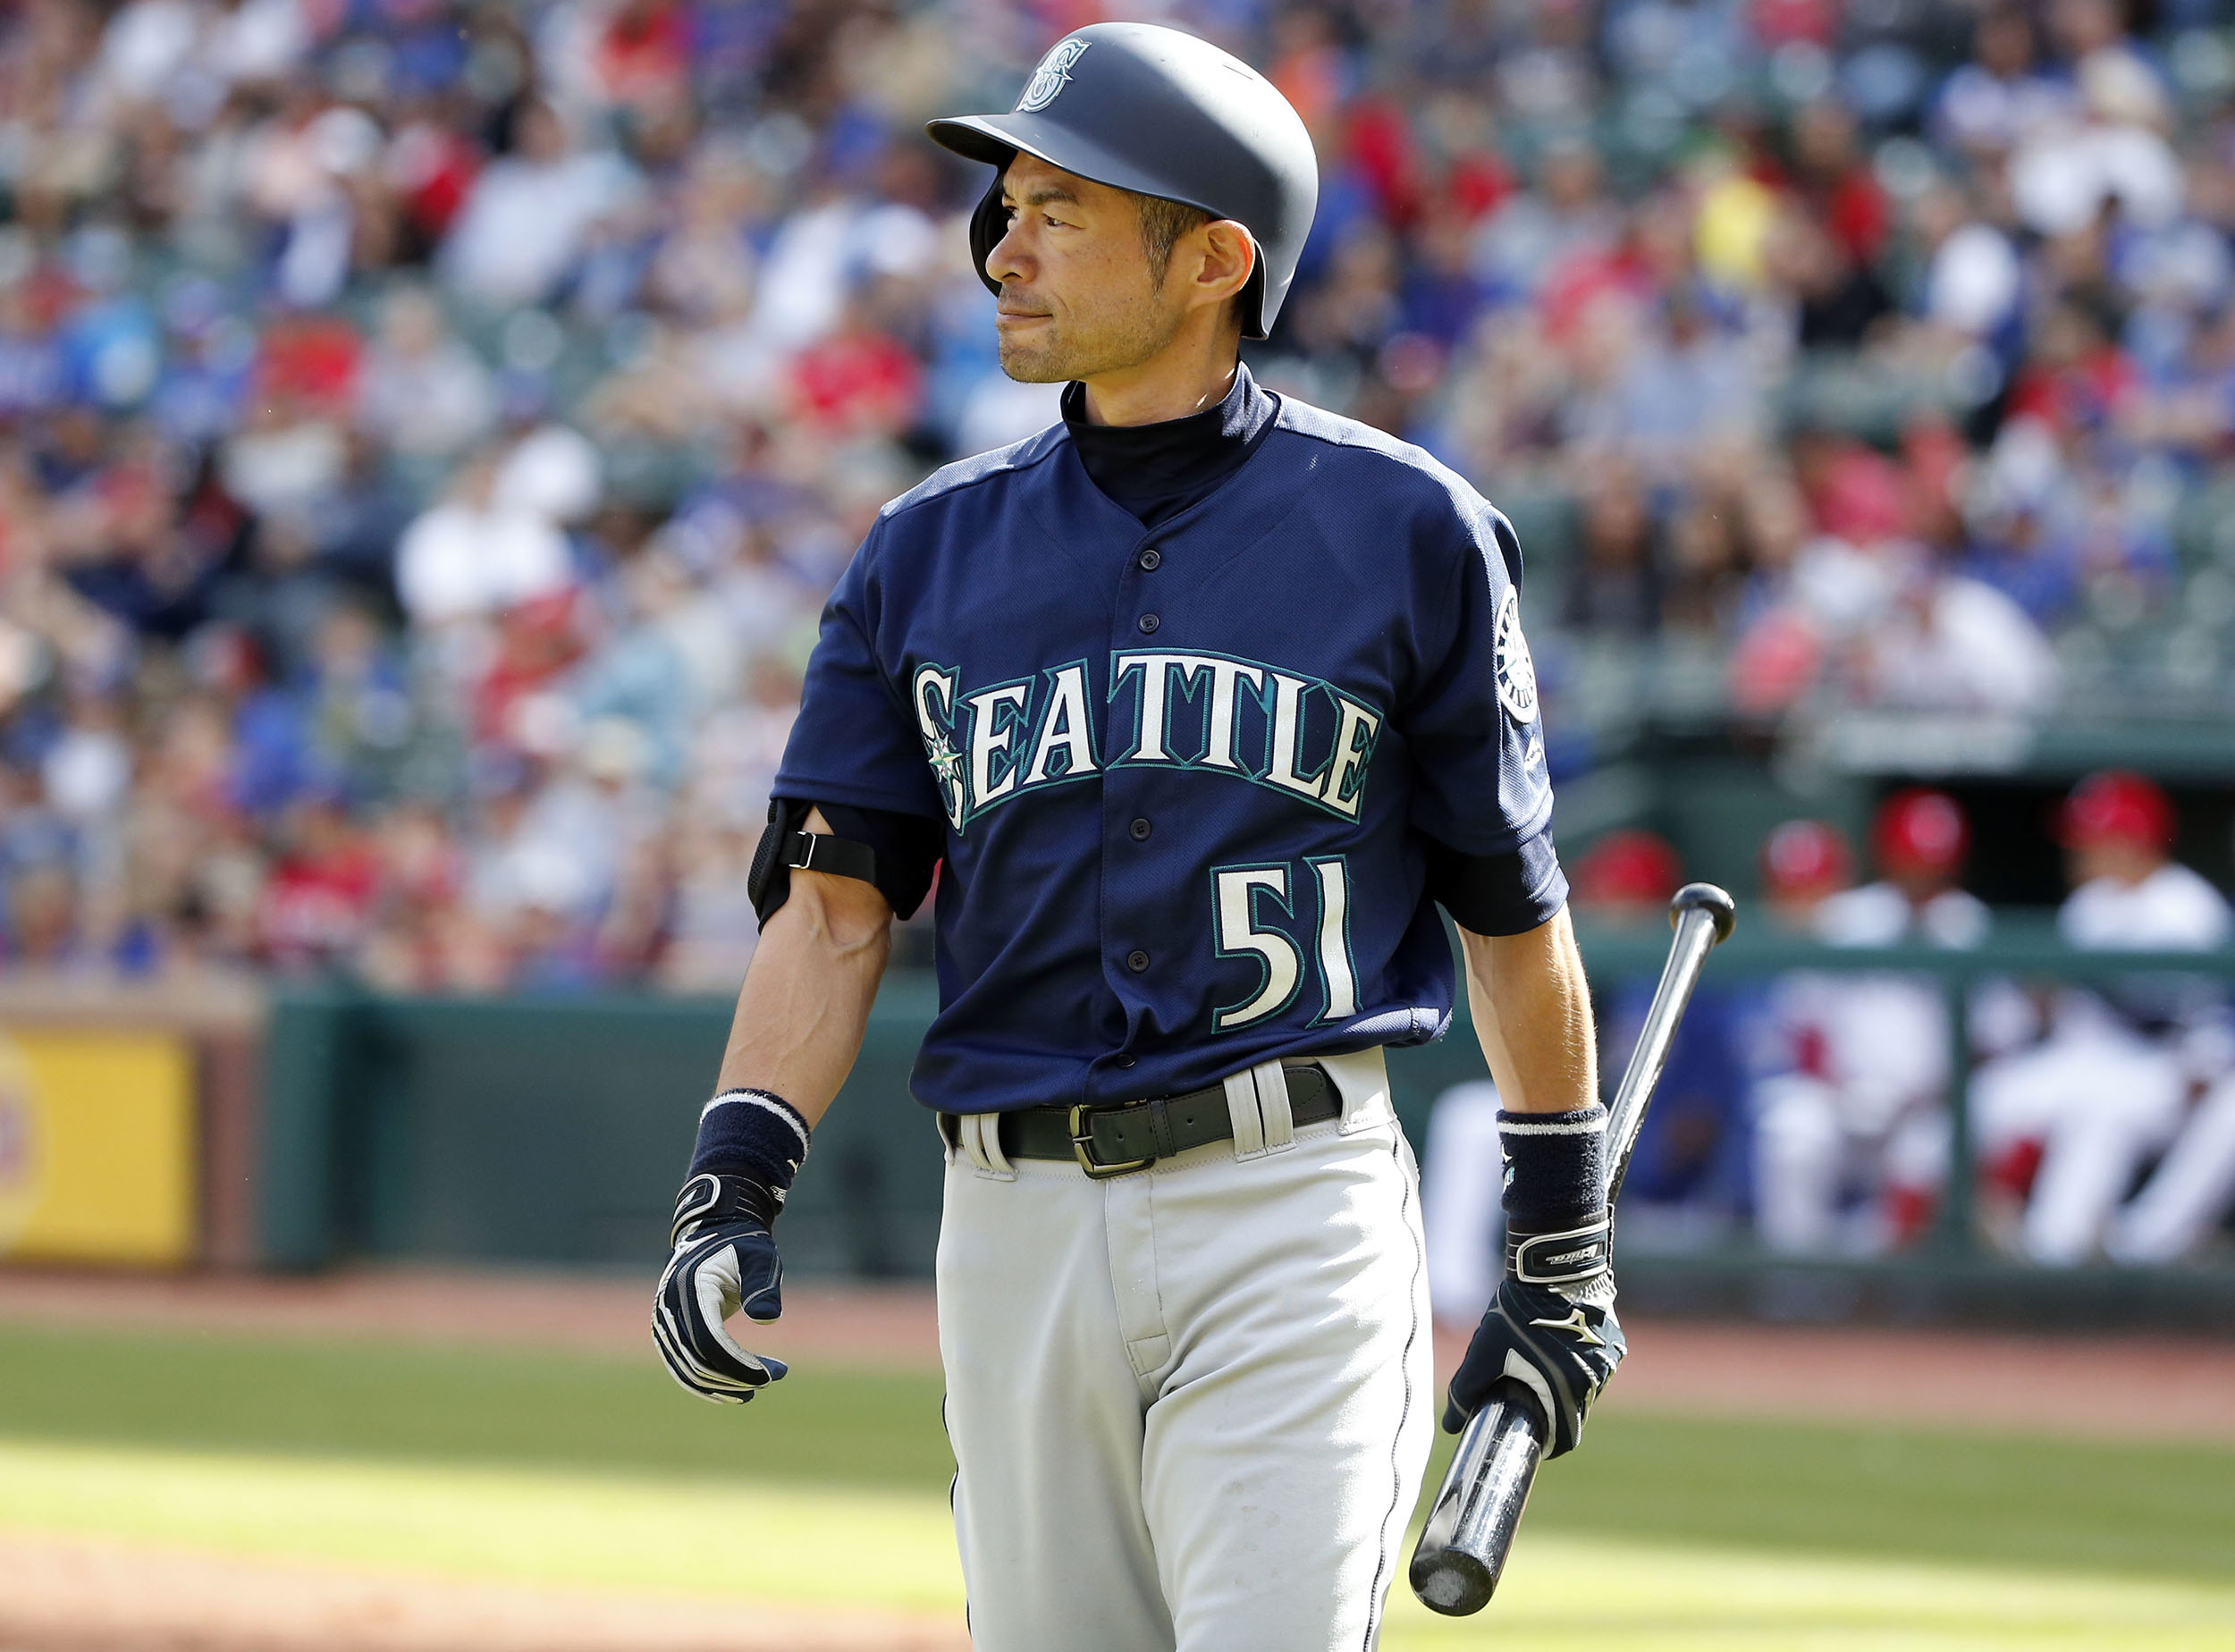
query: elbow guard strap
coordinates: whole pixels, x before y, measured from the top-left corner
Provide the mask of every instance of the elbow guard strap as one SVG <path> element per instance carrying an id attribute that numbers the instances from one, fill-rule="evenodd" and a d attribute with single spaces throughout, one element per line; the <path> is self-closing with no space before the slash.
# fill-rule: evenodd
<path id="1" fill-rule="evenodd" d="M 873 847 L 831 835 L 797 830 L 784 836 L 779 848 L 780 858 L 789 870 L 808 870 L 873 883 L 877 882 L 877 858 Z"/>

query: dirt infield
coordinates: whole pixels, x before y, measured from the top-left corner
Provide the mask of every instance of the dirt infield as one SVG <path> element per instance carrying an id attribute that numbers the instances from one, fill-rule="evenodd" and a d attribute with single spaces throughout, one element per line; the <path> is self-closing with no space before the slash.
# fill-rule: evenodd
<path id="1" fill-rule="evenodd" d="M 533 1271 L 358 1270 L 308 1277 L 216 1274 L 157 1277 L 0 1268 L 0 1323 L 94 1325 L 449 1344 L 488 1344 L 654 1359 L 648 1328 L 654 1279 Z M 939 1358 L 936 1321 L 929 1292 L 915 1287 L 832 1285 L 786 1280 L 784 1319 L 755 1333 L 754 1345 L 782 1358 L 805 1357 L 853 1366 L 936 1367 Z"/>
<path id="2" fill-rule="evenodd" d="M 815 1612 L 612 1593 L 498 1587 L 189 1555 L 154 1547 L 0 1533 L 0 1652 L 967 1652 L 968 1638 L 959 1624 L 873 1614 Z"/>
<path id="3" fill-rule="evenodd" d="M 1693 1414 L 1920 1424 L 2049 1433 L 2114 1430 L 2126 1438 L 2235 1441 L 2235 1340 L 2144 1336 L 2057 1336 L 1919 1329 L 1761 1326 L 1646 1319 L 1625 1322 L 1632 1351 L 1606 1403 L 1612 1408 Z M 301 1279 L 210 1275 L 166 1278 L 0 1270 L 0 1322 L 185 1328 L 329 1338 L 351 1336 L 540 1346 L 647 1361 L 650 1280 L 544 1274 L 367 1269 Z M 754 1346 L 785 1359 L 852 1366 L 934 1367 L 938 1361 L 937 1324 L 928 1292 L 907 1286 L 844 1286 L 788 1284 L 785 1318 L 755 1335 Z M 1460 1337 L 1438 1334 L 1438 1367 L 1447 1373 L 1463 1348 Z"/>

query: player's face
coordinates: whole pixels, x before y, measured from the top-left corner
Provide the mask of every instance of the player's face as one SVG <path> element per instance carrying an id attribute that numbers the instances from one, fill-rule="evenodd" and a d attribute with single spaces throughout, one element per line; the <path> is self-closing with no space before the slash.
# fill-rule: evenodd
<path id="1" fill-rule="evenodd" d="M 996 317 L 1000 365 L 1008 376 L 1024 383 L 1057 383 L 1134 368 L 1170 345 L 1185 319 L 1185 304 L 1171 293 L 1175 282 L 1152 282 L 1136 197 L 1019 154 L 1003 175 L 1003 198 L 1009 215 L 1007 232 L 985 260 L 987 273 L 1002 286 Z"/>
<path id="2" fill-rule="evenodd" d="M 2120 839 L 2109 839 L 2072 847 L 2068 853 L 2068 875 L 2074 887 L 2105 877 L 2127 886 L 2138 885 L 2164 864 L 2166 857 L 2152 845 Z"/>

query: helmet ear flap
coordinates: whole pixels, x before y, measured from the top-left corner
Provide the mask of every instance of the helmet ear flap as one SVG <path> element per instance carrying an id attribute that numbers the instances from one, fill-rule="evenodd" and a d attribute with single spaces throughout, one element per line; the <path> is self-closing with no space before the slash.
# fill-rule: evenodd
<path id="1" fill-rule="evenodd" d="M 986 261 L 1007 231 L 1007 215 L 1002 201 L 1002 187 L 1005 167 L 996 173 L 994 181 L 972 213 L 969 226 L 969 239 L 975 272 L 985 287 L 998 297 L 1001 290 L 1000 283 L 987 274 Z"/>
<path id="2" fill-rule="evenodd" d="M 1263 249 L 1255 247 L 1254 268 L 1237 298 L 1237 304 L 1244 338 L 1254 340 L 1265 340 L 1270 333 L 1262 321 L 1266 280 Z"/>

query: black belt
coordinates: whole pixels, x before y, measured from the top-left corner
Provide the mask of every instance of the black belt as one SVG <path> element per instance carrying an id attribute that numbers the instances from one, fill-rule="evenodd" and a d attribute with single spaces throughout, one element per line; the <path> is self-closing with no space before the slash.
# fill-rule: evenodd
<path id="1" fill-rule="evenodd" d="M 1003 1153 L 1013 1159 L 1075 1160 L 1088 1176 L 1100 1179 L 1138 1171 L 1189 1149 L 1232 1139 L 1234 1128 L 1223 1083 L 1184 1093 L 1110 1107 L 1034 1107 L 999 1113 L 997 1135 Z M 1302 1126 L 1337 1118 L 1342 1111 L 1341 1097 L 1321 1066 L 1309 1063 L 1285 1068 L 1292 1125 Z M 957 1139 L 945 1115 L 940 1128 L 950 1142 Z"/>

